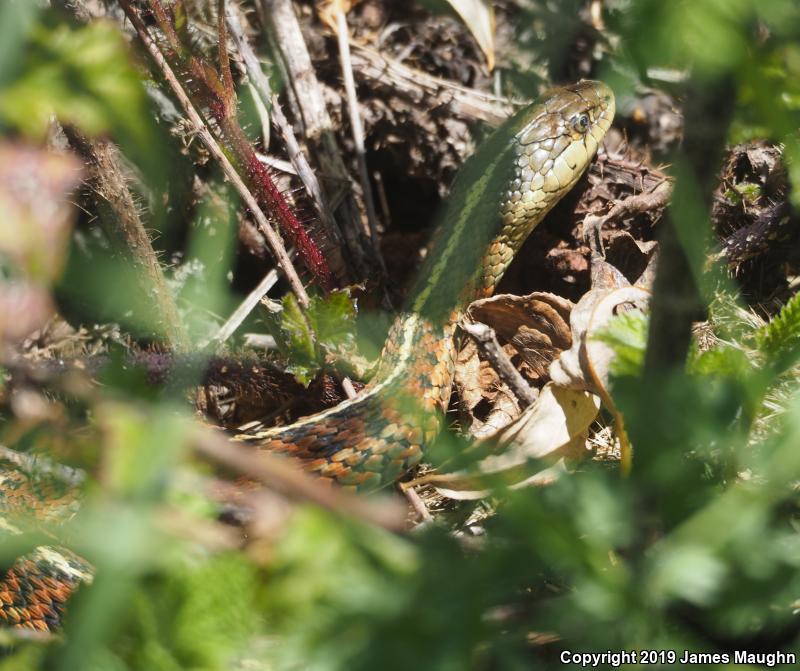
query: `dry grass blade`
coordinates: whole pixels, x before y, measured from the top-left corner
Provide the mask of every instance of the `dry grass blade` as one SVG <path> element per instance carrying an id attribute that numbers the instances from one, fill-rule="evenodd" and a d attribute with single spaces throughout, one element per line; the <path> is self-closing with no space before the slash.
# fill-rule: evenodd
<path id="1" fill-rule="evenodd" d="M 494 52 L 495 18 L 491 0 L 447 0 L 450 4 L 461 17 L 475 38 L 486 57 L 489 70 L 493 70 L 495 57 Z"/>
<path id="2" fill-rule="evenodd" d="M 236 445 L 227 441 L 221 435 L 201 430 L 194 438 L 193 445 L 196 452 L 228 469 L 258 480 L 281 494 L 295 500 L 307 501 L 334 512 L 353 517 L 386 529 L 397 531 L 404 529 L 406 515 L 404 507 L 393 502 L 368 500 L 345 491 L 324 481 L 316 480 L 286 458 Z"/>

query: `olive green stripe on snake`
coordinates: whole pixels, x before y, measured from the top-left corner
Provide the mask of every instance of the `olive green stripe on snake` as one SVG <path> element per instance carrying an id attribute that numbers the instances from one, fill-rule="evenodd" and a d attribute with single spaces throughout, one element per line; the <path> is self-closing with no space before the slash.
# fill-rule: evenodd
<path id="1" fill-rule="evenodd" d="M 364 491 L 392 483 L 423 459 L 424 450 L 439 430 L 449 400 L 454 368 L 454 332 L 463 308 L 474 299 L 490 295 L 527 235 L 572 187 L 587 168 L 613 119 L 614 94 L 602 83 L 585 81 L 548 92 L 540 101 L 525 108 L 494 132 L 464 165 L 455 182 L 435 240 L 405 310 L 397 317 L 385 346 L 374 378 L 356 398 L 290 425 L 252 434 L 238 434 L 235 439 L 253 443 L 256 448 L 283 453 L 301 459 L 305 468 L 316 475 Z M 66 599 L 79 584 L 91 580 L 91 567 L 67 550 L 42 548 L 15 563 L 0 583 L 0 625 L 51 631 L 59 628 Z M 49 495 L 33 485 L 37 478 L 0 466 L 0 532 L 13 532 L 13 520 L 28 500 L 32 515 L 47 508 Z"/>
<path id="2" fill-rule="evenodd" d="M 456 179 L 432 249 L 412 291 L 406 308 L 397 318 L 385 346 L 375 378 L 356 398 L 285 427 L 236 436 L 238 440 L 253 442 L 259 448 L 289 455 L 302 460 L 307 470 L 345 486 L 367 491 L 392 483 L 423 459 L 424 449 L 436 435 L 449 400 L 454 368 L 454 330 L 463 308 L 472 300 L 489 296 L 529 233 L 575 184 L 588 167 L 613 119 L 615 105 L 612 91 L 600 82 L 582 81 L 576 84 L 551 90 L 542 99 L 525 108 L 496 130 L 463 166 Z"/>

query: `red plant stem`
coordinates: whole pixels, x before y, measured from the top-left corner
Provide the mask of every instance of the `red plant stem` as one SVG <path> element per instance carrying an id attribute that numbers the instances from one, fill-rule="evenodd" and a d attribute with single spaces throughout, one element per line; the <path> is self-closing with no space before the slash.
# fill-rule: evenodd
<path id="1" fill-rule="evenodd" d="M 170 87 L 184 109 L 195 133 L 199 136 L 210 152 L 222 167 L 223 171 L 239 193 L 246 205 L 250 209 L 270 248 L 296 296 L 299 303 L 306 309 L 309 305 L 309 298 L 277 234 L 273 230 L 254 196 L 204 123 L 166 59 L 152 38 L 143 22 L 129 0 L 118 0 L 121 6 L 137 32 L 143 45 L 163 74 Z"/>
<path id="2" fill-rule="evenodd" d="M 188 67 L 188 80 L 195 97 L 208 108 L 218 125 L 231 156 L 253 192 L 261 208 L 275 221 L 297 250 L 298 255 L 319 285 L 326 289 L 333 288 L 332 274 L 321 250 L 298 219 L 281 191 L 277 188 L 268 168 L 261 163 L 236 118 L 238 103 L 233 82 L 227 50 L 227 34 L 224 16 L 224 0 L 218 0 L 219 72 L 215 70 L 202 60 L 184 48 L 179 39 L 171 18 L 164 8 L 160 0 L 149 0 L 150 7 L 174 57 L 184 69 Z"/>
<path id="3" fill-rule="evenodd" d="M 307 231 L 300 223 L 283 195 L 276 186 L 268 168 L 259 161 L 252 146 L 244 134 L 236 118 L 236 96 L 227 49 L 227 28 L 225 18 L 225 0 L 218 0 L 218 23 L 220 71 L 227 102 L 217 113 L 224 112 L 224 118 L 216 117 L 219 125 L 253 187 L 260 202 L 280 223 L 281 227 L 290 237 L 301 258 L 324 289 L 332 289 L 332 276 L 324 256 Z"/>
<path id="4" fill-rule="evenodd" d="M 283 231 L 288 235 L 307 268 L 311 271 L 322 287 L 330 290 L 333 285 L 331 273 L 324 256 L 303 225 L 299 222 L 285 198 L 274 182 L 267 167 L 260 162 L 238 123 L 229 117 L 215 117 L 229 146 L 233 151 L 237 160 L 261 205 L 279 222 Z"/>

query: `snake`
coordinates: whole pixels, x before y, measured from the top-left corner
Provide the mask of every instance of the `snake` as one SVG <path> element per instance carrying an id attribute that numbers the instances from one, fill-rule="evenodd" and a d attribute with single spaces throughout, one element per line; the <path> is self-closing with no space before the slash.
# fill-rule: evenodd
<path id="1" fill-rule="evenodd" d="M 491 295 L 525 239 L 561 198 L 571 190 L 589 166 L 612 121 L 616 105 L 611 89 L 601 82 L 584 80 L 548 91 L 491 133 L 459 170 L 431 246 L 405 306 L 394 321 L 372 380 L 354 398 L 288 425 L 234 436 L 234 440 L 300 460 L 304 469 L 318 477 L 358 491 L 371 491 L 395 482 L 419 463 L 442 428 L 455 372 L 455 331 L 468 303 Z M 92 569 L 84 560 L 65 549 L 46 546 L 16 561 L 0 582 L 0 625 L 49 632 L 59 630 L 68 598 L 81 583 L 91 581 Z M 13 532 L 6 519 L 24 513 L 29 498 L 52 498 L 55 507 L 70 510 L 76 503 L 69 491 L 55 490 L 52 477 L 12 470 L 1 471 L 0 486 L 0 531 Z"/>
<path id="2" fill-rule="evenodd" d="M 358 396 L 331 409 L 310 416 L 288 426 L 240 435 L 238 439 L 254 443 L 259 448 L 301 459 L 305 468 L 318 476 L 362 492 L 392 483 L 420 462 L 426 449 L 440 430 L 450 397 L 455 365 L 455 331 L 465 307 L 473 300 L 490 296 L 525 239 L 550 210 L 572 188 L 588 167 L 612 121 L 616 104 L 611 89 L 601 82 L 587 80 L 548 91 L 536 102 L 520 110 L 484 141 L 459 171 L 430 252 L 404 309 L 395 319 L 373 380 Z"/>

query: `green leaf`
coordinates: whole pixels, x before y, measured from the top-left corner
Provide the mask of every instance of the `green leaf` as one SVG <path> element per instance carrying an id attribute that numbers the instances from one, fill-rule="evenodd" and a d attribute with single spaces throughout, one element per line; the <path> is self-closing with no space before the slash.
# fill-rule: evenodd
<path id="1" fill-rule="evenodd" d="M 165 473 L 170 473 L 185 444 L 187 426 L 181 419 L 168 412 L 165 406 L 161 412 L 146 412 L 137 410 L 132 404 L 111 403 L 95 408 L 108 445 L 104 462 L 105 485 L 119 495 L 159 501 L 164 494 L 166 483 Z"/>
<path id="2" fill-rule="evenodd" d="M 635 376 L 642 370 L 647 341 L 648 316 L 640 311 L 636 310 L 619 314 L 611 320 L 606 328 L 597 333 L 594 337 L 610 346 L 614 351 L 617 357 L 611 362 L 610 372 L 616 376 Z"/>
<path id="3" fill-rule="evenodd" d="M 128 637 L 138 644 L 125 646 L 121 654 L 132 669 L 187 669 L 208 670 L 232 668 L 234 660 L 248 648 L 250 637 L 257 628 L 260 620 L 253 588 L 257 579 L 253 566 L 242 556 L 230 553 L 200 562 L 188 560 L 180 563 L 168 573 L 143 585 L 133 599 L 131 611 L 135 616 L 128 629 Z"/>
<path id="4" fill-rule="evenodd" d="M 9 81 L 24 59 L 24 44 L 33 22 L 40 9 L 35 2 L 23 1 L 13 2 L 7 1 L 0 4 L 0 91 L 5 82 Z"/>
<path id="5" fill-rule="evenodd" d="M 268 329 L 275 339 L 279 350 L 290 362 L 286 369 L 293 374 L 301 384 L 308 385 L 321 364 L 318 354 L 318 350 L 310 324 L 295 298 L 292 294 L 287 294 L 282 301 L 282 310 L 275 315 L 271 315 L 267 320 Z"/>
<path id="6" fill-rule="evenodd" d="M 782 355 L 800 351 L 800 293 L 797 293 L 785 304 L 779 313 L 767 324 L 757 331 L 756 336 L 757 346 L 768 354 L 773 355 Z"/>
<path id="7" fill-rule="evenodd" d="M 734 186 L 734 189 L 747 204 L 755 203 L 762 195 L 762 189 L 760 185 L 747 182 L 743 182 Z"/>
<path id="8" fill-rule="evenodd" d="M 355 322 L 357 313 L 354 300 L 350 295 L 347 289 L 333 292 L 324 297 L 312 297 L 308 316 L 320 345 L 332 349 L 351 344 L 355 341 Z"/>
<path id="9" fill-rule="evenodd" d="M 680 597 L 691 603 L 703 605 L 711 601 L 726 575 L 726 567 L 712 552 L 708 546 L 684 544 L 673 548 L 665 549 L 657 555 L 657 561 L 653 561 L 648 586 L 652 597 L 659 601 Z"/>
<path id="10" fill-rule="evenodd" d="M 282 302 L 283 308 L 277 317 L 268 320 L 268 328 L 275 339 L 281 353 L 289 359 L 288 369 L 303 384 L 307 385 L 324 364 L 326 352 L 341 351 L 353 345 L 355 341 L 356 315 L 355 303 L 348 290 L 342 290 L 333 292 L 325 297 L 315 296 L 311 298 L 309 309 L 304 313 L 292 295 L 285 296 Z"/>

